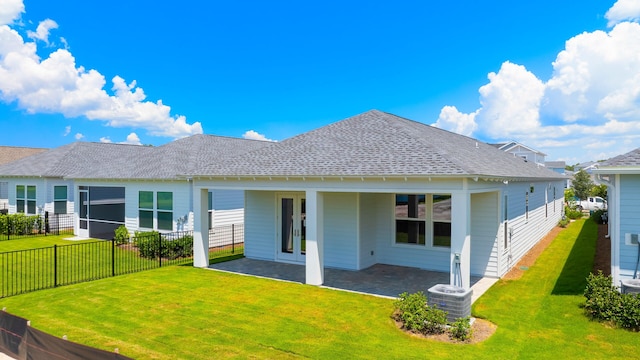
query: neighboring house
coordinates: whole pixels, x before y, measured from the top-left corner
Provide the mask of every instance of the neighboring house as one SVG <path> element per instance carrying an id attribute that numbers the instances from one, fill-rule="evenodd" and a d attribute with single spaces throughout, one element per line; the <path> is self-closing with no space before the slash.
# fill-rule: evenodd
<path id="1" fill-rule="evenodd" d="M 611 243 L 611 272 L 615 286 L 620 286 L 620 281 L 632 279 L 638 267 L 639 248 L 637 239 L 640 233 L 640 188 L 640 148 L 600 163 L 593 171 L 602 181 L 608 185 L 608 226 Z M 640 272 L 636 275 L 640 278 Z"/>
<path id="2" fill-rule="evenodd" d="M 544 166 L 546 154 L 514 141 L 504 143 L 492 144 L 491 145 L 501 150 L 514 155 L 515 156 L 522 158 L 527 161 L 542 165 Z"/>
<path id="3" fill-rule="evenodd" d="M 589 162 L 585 162 L 574 165 L 574 168 L 575 172 L 582 170 L 586 171 L 587 173 L 591 174 L 593 170 L 598 168 L 598 162 L 592 161 L 587 161 Z"/>
<path id="4" fill-rule="evenodd" d="M 470 288 L 470 275 L 501 278 L 529 250 L 555 226 L 562 217 L 564 177 L 537 164 L 512 155 L 477 140 L 376 110 L 372 110 L 325 127 L 224 160 L 200 167 L 193 173 L 194 189 L 194 266 L 208 267 L 207 194 L 213 190 L 245 190 L 245 256 L 249 258 L 305 265 L 306 284 L 323 284 L 325 267 L 360 270 L 378 263 L 412 267 L 450 273 L 451 283 Z"/>
<path id="5" fill-rule="evenodd" d="M 571 179 L 573 176 L 573 171 L 569 174 L 566 169 L 566 162 L 564 161 L 546 161 L 544 165 L 546 165 L 544 166 L 550 170 L 551 170 L 560 174 L 566 175 L 567 177 L 565 184 L 565 189 L 571 187 Z"/>
<path id="6" fill-rule="evenodd" d="M 113 237 L 115 228 L 124 224 L 131 232 L 139 230 L 179 231 L 192 229 L 193 202 L 192 197 L 192 180 L 187 176 L 195 164 L 216 162 L 221 157 L 230 157 L 269 144 L 265 142 L 205 135 L 195 135 L 158 147 L 148 147 L 132 145 L 77 142 L 22 159 L 0 167 L 0 176 L 8 185 L 9 213 L 41 214 L 47 212 L 57 214 L 74 214 L 75 221 L 74 232 L 77 236 L 108 239 Z M 244 194 L 240 191 L 225 190 L 212 192 L 208 196 L 209 226 L 243 221 Z"/>
<path id="7" fill-rule="evenodd" d="M 4 146 L 0 146 L 0 166 L 20 159 L 46 151 L 48 149 L 40 148 L 18 147 Z M 0 210 L 8 209 L 8 183 L 0 180 Z"/>

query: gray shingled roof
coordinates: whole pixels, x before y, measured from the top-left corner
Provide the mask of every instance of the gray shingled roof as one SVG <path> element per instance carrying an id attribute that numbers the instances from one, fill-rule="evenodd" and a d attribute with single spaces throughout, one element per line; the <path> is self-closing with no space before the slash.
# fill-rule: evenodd
<path id="1" fill-rule="evenodd" d="M 20 159 L 26 157 L 30 156 L 47 151 L 48 149 L 41 148 L 19 147 L 4 146 L 0 146 L 0 165 L 9 163 Z"/>
<path id="2" fill-rule="evenodd" d="M 624 154 L 620 155 L 600 163 L 598 165 L 599 168 L 622 167 L 640 167 L 640 148 L 639 148 Z"/>
<path id="3" fill-rule="evenodd" d="M 344 120 L 256 150 L 197 169 L 198 175 L 223 176 L 478 176 L 512 178 L 565 178 L 559 174 L 521 159 L 487 144 L 474 139 L 376 110 L 372 110 Z"/>
<path id="4" fill-rule="evenodd" d="M 173 179 L 192 173 L 197 164 L 204 162 L 210 163 L 216 161 L 221 157 L 233 156 L 268 145 L 268 142 L 206 135 L 195 135 L 190 137 L 177 140 L 159 147 L 150 147 L 122 144 L 77 142 L 63 146 L 4 165 L 0 167 L 0 176 L 33 176 L 87 179 Z"/>

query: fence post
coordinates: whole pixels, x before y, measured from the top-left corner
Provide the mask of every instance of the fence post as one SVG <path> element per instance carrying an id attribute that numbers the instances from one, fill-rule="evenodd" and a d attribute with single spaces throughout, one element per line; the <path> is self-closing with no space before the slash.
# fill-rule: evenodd
<path id="1" fill-rule="evenodd" d="M 47 211 L 45 211 L 44 218 L 44 226 L 45 236 L 50 232 L 49 217 L 49 212 Z"/>
<path id="2" fill-rule="evenodd" d="M 232 224 L 232 254 L 235 253 L 235 224 Z"/>
<path id="3" fill-rule="evenodd" d="M 111 263 L 112 277 L 115 276 L 115 238 L 111 240 L 112 245 L 111 250 Z"/>
<path id="4" fill-rule="evenodd" d="M 159 267 L 163 266 L 162 265 L 162 245 L 163 247 L 162 240 L 162 234 L 158 232 L 158 253 Z"/>
<path id="5" fill-rule="evenodd" d="M 55 244 L 53 245 L 54 251 L 54 287 L 57 287 L 58 283 L 57 278 L 57 245 Z"/>

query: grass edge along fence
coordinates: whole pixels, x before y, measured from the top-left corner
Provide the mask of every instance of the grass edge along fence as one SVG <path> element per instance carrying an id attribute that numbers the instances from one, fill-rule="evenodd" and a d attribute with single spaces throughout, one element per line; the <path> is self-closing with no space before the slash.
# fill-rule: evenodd
<path id="1" fill-rule="evenodd" d="M 185 265 L 193 263 L 193 231 L 163 233 L 153 232 L 139 233 L 126 243 L 118 244 L 116 240 L 101 240 L 65 245 L 56 245 L 48 247 L 12 251 L 0 253 L 0 298 L 61 286 L 90 281 L 172 265 Z M 227 257 L 234 258 L 243 255 L 245 244 L 237 242 L 235 237 L 231 237 L 229 241 L 217 243 L 210 242 L 209 259 L 219 261 Z M 227 232 L 226 228 L 217 228 L 218 234 Z M 232 228 L 235 233 L 241 225 L 235 224 Z"/>

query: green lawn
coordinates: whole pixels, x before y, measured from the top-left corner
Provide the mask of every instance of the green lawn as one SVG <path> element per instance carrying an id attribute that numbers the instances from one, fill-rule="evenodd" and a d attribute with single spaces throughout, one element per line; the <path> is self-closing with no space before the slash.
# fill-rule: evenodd
<path id="1" fill-rule="evenodd" d="M 583 301 L 581 292 L 593 258 L 596 228 L 594 222 L 579 220 L 565 229 L 521 279 L 499 282 L 474 304 L 474 315 L 494 322 L 498 327 L 496 333 L 483 343 L 471 345 L 447 344 L 412 337 L 397 329 L 390 317 L 394 307 L 391 300 L 315 287 L 180 266 L 169 267 L 0 299 L 0 307 L 6 307 L 8 312 L 30 319 L 33 326 L 58 336 L 67 335 L 70 340 L 109 350 L 117 347 L 122 354 L 141 359 L 282 358 L 332 358 L 501 359 L 602 359 L 625 358 L 637 353 L 639 334 L 607 327 L 584 318 L 580 305 Z"/>
<path id="2" fill-rule="evenodd" d="M 87 240 L 77 241 L 65 240 L 63 239 L 73 237 L 73 235 L 62 235 L 58 236 L 27 237 L 10 240 L 6 240 L 0 241 L 0 252 L 30 249 L 48 247 L 55 245 L 67 245 L 93 241 L 96 240 Z"/>

